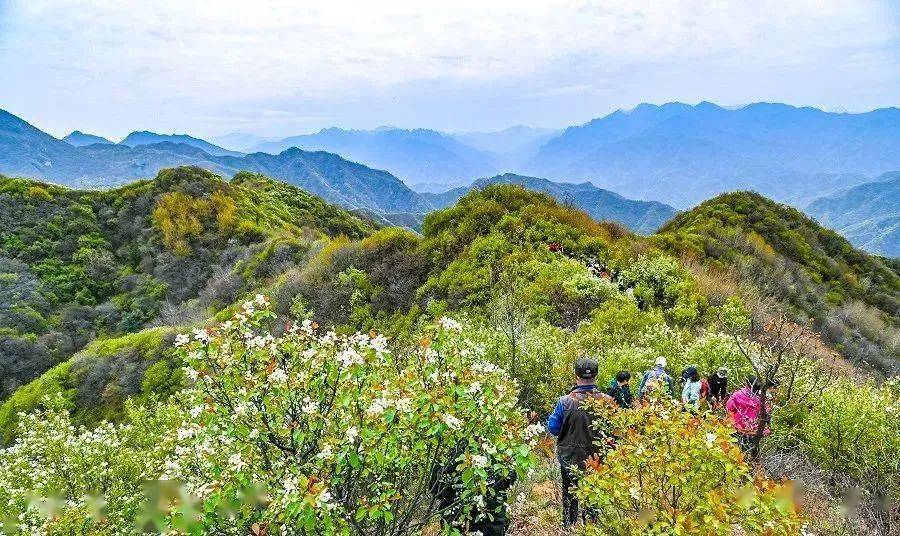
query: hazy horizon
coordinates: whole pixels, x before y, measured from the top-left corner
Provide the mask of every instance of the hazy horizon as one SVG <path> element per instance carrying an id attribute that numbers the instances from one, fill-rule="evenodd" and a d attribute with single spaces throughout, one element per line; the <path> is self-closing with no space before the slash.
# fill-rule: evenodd
<path id="1" fill-rule="evenodd" d="M 568 127 L 579 126 L 619 111 L 628 113 L 641 104 L 650 104 L 656 106 L 677 103 L 677 101 L 655 103 L 640 103 L 629 108 L 617 108 L 605 113 L 588 117 L 574 123 L 556 126 L 514 124 L 494 129 L 480 130 L 444 130 L 424 125 L 393 125 L 383 124 L 366 128 L 342 126 L 337 124 L 324 126 L 309 130 L 276 135 L 264 135 L 249 130 L 241 131 L 235 130 L 226 132 L 202 135 L 194 132 L 168 131 L 140 126 L 127 130 L 126 134 L 121 136 L 109 136 L 74 126 L 70 129 L 56 132 L 45 128 L 12 110 L 6 110 L 45 132 L 49 133 L 60 139 L 76 131 L 83 134 L 103 137 L 115 143 L 119 143 L 129 134 L 144 131 L 162 135 L 188 135 L 209 141 L 233 135 L 257 136 L 263 139 L 278 141 L 290 137 L 310 135 L 332 128 L 351 131 L 372 131 L 380 129 L 394 129 L 411 130 L 420 129 L 437 131 L 445 134 L 458 135 L 501 132 L 513 128 L 528 128 L 550 132 L 563 130 Z M 856 111 L 849 111 L 842 109 L 823 109 L 818 107 L 800 104 L 762 101 L 736 105 L 728 105 L 704 100 L 692 103 L 680 103 L 695 106 L 703 102 L 708 102 L 732 111 L 756 104 L 782 104 L 796 108 L 813 108 L 828 113 L 857 115 L 885 109 L 900 109 L 900 106 L 888 106 Z"/>
<path id="2" fill-rule="evenodd" d="M 316 132 L 322 128 L 372 129 L 384 125 L 455 132 L 491 132 L 517 125 L 554 129 L 577 124 L 643 103 L 712 101 L 725 107 L 763 101 L 857 112 L 900 105 L 900 0 L 831 3 L 797 2 L 722 3 L 702 0 L 634 3 L 617 1 L 532 3 L 465 1 L 452 6 L 400 1 L 372 5 L 349 1 L 310 2 L 300 6 L 288 1 L 226 2 L 204 9 L 182 3 L 95 2 L 85 6 L 52 1 L 0 0 L 0 71 L 15 74 L 15 83 L 0 84 L 0 106 L 60 138 L 75 129 L 118 141 L 133 130 L 146 130 L 211 138 L 237 132 L 273 138 Z"/>

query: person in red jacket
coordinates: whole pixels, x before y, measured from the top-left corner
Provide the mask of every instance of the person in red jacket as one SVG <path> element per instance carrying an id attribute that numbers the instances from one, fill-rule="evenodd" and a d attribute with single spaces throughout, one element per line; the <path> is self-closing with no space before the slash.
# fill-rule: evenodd
<path id="1" fill-rule="evenodd" d="M 756 376 L 749 376 L 744 387 L 731 395 L 726 404 L 726 410 L 735 428 L 739 446 L 745 452 L 756 458 L 758 453 L 759 445 L 757 435 L 763 411 L 763 403 L 761 395 L 761 383 Z M 771 413 L 771 407 L 767 403 L 766 420 L 764 424 L 763 435 L 767 435 L 771 432 L 767 424 Z"/>

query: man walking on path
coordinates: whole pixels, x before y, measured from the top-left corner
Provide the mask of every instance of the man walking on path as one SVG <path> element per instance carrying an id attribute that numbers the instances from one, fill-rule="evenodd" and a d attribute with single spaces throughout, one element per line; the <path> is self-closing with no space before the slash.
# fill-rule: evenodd
<path id="1" fill-rule="evenodd" d="M 666 372 L 665 368 L 668 362 L 665 357 L 659 356 L 656 361 L 654 368 L 644 373 L 639 386 L 639 397 L 643 398 L 648 391 L 652 389 L 658 388 L 659 384 L 663 384 L 671 397 L 675 397 L 674 383 L 670 375 Z"/>
<path id="2" fill-rule="evenodd" d="M 587 459 L 599 453 L 600 449 L 594 443 L 597 438 L 592 427 L 592 417 L 583 407 L 583 402 L 589 399 L 603 399 L 615 404 L 612 398 L 597 389 L 595 382 L 598 371 L 598 364 L 596 360 L 582 357 L 575 364 L 576 385 L 567 395 L 560 397 L 553 412 L 548 419 L 547 430 L 557 438 L 557 454 L 561 469 L 563 498 L 563 525 L 569 527 L 577 523 L 579 516 L 577 500 L 572 492 L 572 488 L 577 487 L 577 481 L 572 472 L 573 467 L 583 471 Z"/>

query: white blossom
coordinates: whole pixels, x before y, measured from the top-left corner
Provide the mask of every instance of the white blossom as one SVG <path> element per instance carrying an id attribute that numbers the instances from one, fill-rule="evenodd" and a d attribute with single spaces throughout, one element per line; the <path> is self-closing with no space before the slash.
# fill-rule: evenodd
<path id="1" fill-rule="evenodd" d="M 462 332 L 462 326 L 459 322 L 452 318 L 448 317 L 442 317 L 439 321 L 441 327 L 449 331 Z"/>
<path id="2" fill-rule="evenodd" d="M 450 428 L 454 430 L 460 429 L 461 425 L 461 421 L 457 418 L 451 414 L 446 414 L 442 416 L 442 421 Z"/>
<path id="3" fill-rule="evenodd" d="M 364 363 L 363 356 L 357 352 L 355 348 L 350 347 L 345 349 L 338 353 L 337 357 L 344 368 L 354 365 L 360 365 Z"/>
<path id="4" fill-rule="evenodd" d="M 198 328 L 193 328 L 192 332 L 194 339 L 204 344 L 208 344 L 212 338 L 209 333 L 206 329 Z"/>

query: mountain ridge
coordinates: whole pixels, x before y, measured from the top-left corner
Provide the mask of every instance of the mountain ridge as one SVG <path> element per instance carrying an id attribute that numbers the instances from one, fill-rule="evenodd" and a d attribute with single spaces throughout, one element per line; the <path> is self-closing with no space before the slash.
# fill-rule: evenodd
<path id="1" fill-rule="evenodd" d="M 802 205 L 811 200 L 807 192 L 828 193 L 818 190 L 818 178 L 825 174 L 842 174 L 849 178 L 871 176 L 900 168 L 900 108 L 884 108 L 858 114 L 832 113 L 813 108 L 774 103 L 753 103 L 731 110 L 706 101 L 693 106 L 684 103 L 642 104 L 627 112 L 621 110 L 568 129 L 542 147 L 525 167 L 525 171 L 552 179 L 564 178 L 569 181 L 588 180 L 632 198 L 643 198 L 649 189 L 656 188 L 656 198 L 682 208 L 724 191 L 742 188 L 757 190 L 778 200 Z"/>
<path id="2" fill-rule="evenodd" d="M 4 230 L 0 248 L 0 271 L 4 276 L 0 297 L 0 398 L 82 349 L 99 334 L 110 336 L 129 335 L 160 322 L 169 325 L 206 317 L 206 308 L 234 302 L 241 293 L 269 279 L 275 266 L 305 254 L 316 240 L 325 236 L 361 238 L 371 233 L 376 225 L 301 189 L 258 174 L 241 171 L 230 182 L 209 171 L 194 167 L 163 169 L 155 177 L 108 190 L 76 190 L 31 180 L 0 176 L 0 225 Z M 134 370 L 120 369 L 122 385 L 144 372 L 142 367 Z M 133 361 L 133 357 L 114 352 L 121 364 Z M 131 393 L 140 387 L 139 381 L 124 390 Z"/>
<path id="3" fill-rule="evenodd" d="M 241 156 L 243 153 L 228 150 L 213 144 L 205 140 L 184 134 L 160 134 L 148 131 L 134 131 L 127 135 L 119 144 L 131 147 L 135 147 L 143 145 L 151 145 L 166 142 L 182 144 L 195 147 L 213 156 Z"/>
<path id="4" fill-rule="evenodd" d="M 900 172 L 892 172 L 879 176 L 875 180 L 822 197 L 809 204 L 807 208 L 808 212 L 824 225 L 832 228 L 846 237 L 857 247 L 890 257 L 900 257 Z"/>
<path id="5" fill-rule="evenodd" d="M 612 221 L 621 224 L 638 234 L 650 234 L 676 215 L 676 209 L 661 202 L 629 199 L 615 192 L 598 188 L 589 182 L 575 183 L 560 183 L 541 178 L 524 176 L 510 173 L 478 179 L 470 186 L 457 188 L 440 194 L 423 194 L 437 210 L 453 204 L 469 191 L 482 189 L 493 184 L 516 184 L 528 189 L 548 194 L 561 203 L 566 203 L 584 211 L 596 220 Z"/>

